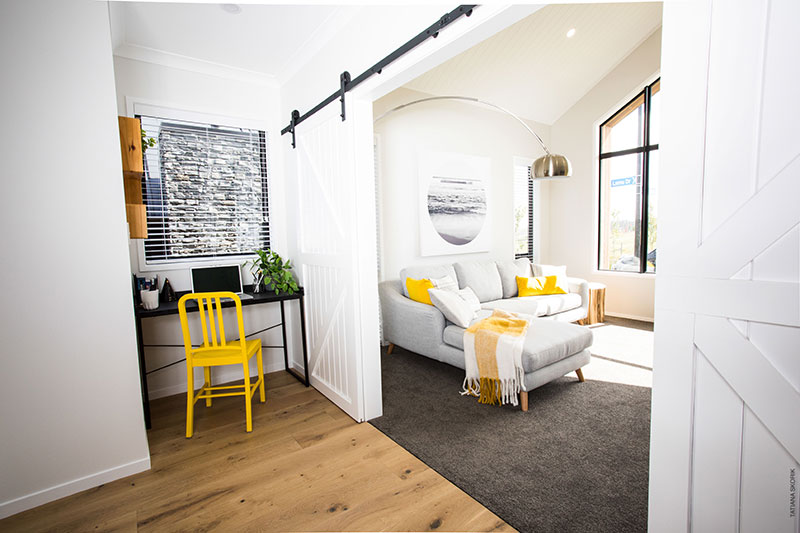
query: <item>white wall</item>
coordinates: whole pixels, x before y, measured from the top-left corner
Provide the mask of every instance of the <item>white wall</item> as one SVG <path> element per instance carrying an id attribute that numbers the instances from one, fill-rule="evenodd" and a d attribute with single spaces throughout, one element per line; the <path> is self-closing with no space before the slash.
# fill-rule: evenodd
<path id="1" fill-rule="evenodd" d="M 38 1 L 34 2 L 5 2 L 0 5 L 0 70 L 5 81 L 0 105 L 6 126 L 0 134 L 3 166 L 3 193 L 0 197 L 0 222 L 3 228 L 0 267 L 3 298 L 2 325 L 3 353 L 0 370 L 0 518 L 150 467 L 142 412 L 132 304 L 108 14 L 105 3 L 89 1 Z"/>
<path id="2" fill-rule="evenodd" d="M 544 153 L 534 138 L 509 115 L 480 106 L 458 101 L 439 101 L 417 105 L 392 113 L 378 122 L 374 128 L 380 139 L 379 208 L 381 232 L 381 263 L 383 279 L 396 279 L 401 269 L 413 265 L 446 263 L 486 259 L 509 260 L 514 258 L 513 181 L 514 156 L 536 159 Z M 489 158 L 491 162 L 490 221 L 491 248 L 489 252 L 424 257 L 420 255 L 419 226 L 419 192 L 418 169 L 420 151 L 452 152 Z M 406 88 L 400 88 L 373 103 L 376 117 L 398 105 L 429 96 Z M 543 138 L 546 145 L 549 141 L 549 126 L 528 121 L 529 125 Z M 545 197 L 541 202 L 544 212 L 540 214 L 542 220 L 547 221 Z"/>
<path id="3" fill-rule="evenodd" d="M 379 354 L 377 277 L 375 273 L 376 254 L 373 247 L 376 225 L 371 196 L 374 180 L 371 152 L 371 101 L 388 93 L 404 83 L 535 10 L 535 6 L 483 6 L 468 18 L 463 18 L 442 32 L 437 39 L 430 39 L 348 94 L 351 125 L 335 129 L 341 137 L 328 145 L 341 142 L 341 163 L 353 163 L 357 188 L 353 195 L 366 208 L 355 211 L 354 227 L 348 226 L 345 231 L 355 234 L 355 239 L 342 244 L 347 248 L 356 241 L 357 252 L 347 259 L 346 276 L 356 274 L 361 285 L 357 300 L 344 310 L 349 319 L 357 322 L 355 341 L 343 349 L 325 350 L 327 358 L 336 357 L 344 365 L 357 365 L 361 370 L 361 389 L 364 399 L 363 414 L 367 419 L 381 414 Z M 393 6 L 380 8 L 370 7 L 366 16 L 357 16 L 281 88 L 284 124 L 288 124 L 290 111 L 297 108 L 302 114 L 336 89 L 340 71 L 347 69 L 356 76 L 443 15 L 442 6 Z M 297 152 L 292 150 L 288 136 L 283 139 L 287 185 L 286 200 L 290 211 L 303 202 L 298 184 Z M 303 257 L 295 240 L 301 215 L 311 216 L 309 212 L 287 218 L 291 257 Z M 311 332 L 310 357 L 317 359 L 328 340 Z M 327 316 L 325 307 L 309 299 L 308 314 Z M 335 399 L 350 402 L 354 397 L 349 390 L 345 396 L 330 390 L 324 394 Z M 332 284 L 316 291 L 318 296 L 341 289 Z M 317 259 L 305 249 L 306 266 Z M 311 156 L 321 155 L 319 147 L 311 146 Z M 337 111 L 338 103 L 332 103 L 326 114 Z M 336 173 L 335 162 L 330 170 L 324 166 L 323 171 Z M 336 268 L 345 266 L 337 257 Z M 298 128 L 311 128 L 313 121 Z M 345 176 L 342 187 L 349 182 Z"/>
<path id="4" fill-rule="evenodd" d="M 280 252 L 284 250 L 286 242 L 283 220 L 286 216 L 282 209 L 282 181 L 280 177 L 282 159 L 279 144 L 279 89 L 274 82 L 247 81 L 226 75 L 226 69 L 219 68 L 220 74 L 216 76 L 144 61 L 114 56 L 114 64 L 118 114 L 132 117 L 132 102 L 139 102 L 156 106 L 255 122 L 267 128 L 268 169 L 270 178 L 270 200 L 270 216 L 274 221 L 270 229 L 271 245 Z M 178 270 L 148 271 L 147 275 L 167 276 L 178 291 L 190 289 L 189 269 Z M 131 265 L 140 272 L 135 250 L 138 240 L 131 240 Z"/>
<path id="5" fill-rule="evenodd" d="M 303 114 L 339 88 L 339 75 L 346 70 L 356 77 L 454 8 L 454 6 L 432 5 L 362 6 L 338 32 L 281 86 L 282 127 L 289 125 L 291 110 L 296 109 Z M 537 10 L 540 6 L 483 6 L 470 17 L 462 19 L 444 30 L 438 39 L 427 41 L 386 68 L 382 75 L 374 76 L 360 87 L 376 97 L 382 96 L 423 72 L 422 67 L 430 69 Z M 284 151 L 286 176 L 295 176 L 294 161 L 296 154 L 291 147 L 291 137 L 287 133 L 279 141 Z M 295 216 L 288 215 L 287 220 L 288 245 L 290 252 L 295 245 L 296 228 L 294 224 Z M 287 181 L 287 199 L 296 196 L 293 179 Z M 441 37 L 459 35 L 466 32 L 458 27 L 470 27 L 468 34 L 451 42 Z M 287 209 L 293 210 L 292 202 L 287 202 Z M 339 106 L 337 99 L 331 106 Z M 391 87 L 383 87 L 384 81 Z"/>
<path id="6" fill-rule="evenodd" d="M 294 73 L 281 87 L 282 127 L 289 124 L 291 110 L 296 109 L 303 114 L 339 88 L 339 74 L 346 70 L 356 77 L 438 19 L 452 8 L 436 5 L 416 5 L 412 6 L 362 6 L 353 16 L 325 45 L 315 52 L 308 51 L 310 60 Z M 382 75 L 374 76 L 356 90 L 380 96 L 396 88 L 413 76 L 414 61 L 427 62 L 431 67 L 464 49 L 468 44 L 442 44 L 448 40 L 444 32 L 436 41 L 430 40 L 385 69 Z M 296 151 L 291 148 L 291 138 L 288 134 L 281 137 L 279 146 L 283 149 L 286 176 L 287 240 L 289 257 L 297 257 L 298 215 L 295 211 L 301 200 L 297 185 Z M 476 11 L 469 22 L 460 21 L 447 29 L 449 36 L 457 31 L 454 27 L 480 19 L 480 13 L 494 13 L 495 7 Z M 376 314 L 378 304 L 376 293 L 373 301 L 368 303 L 368 313 Z M 300 346 L 300 336 L 294 333 L 291 344 L 296 348 Z M 531 8 L 514 10 L 519 20 Z M 491 34 L 500 28 L 485 30 L 481 28 L 474 33 L 485 31 Z M 362 230 L 372 232 L 372 224 L 367 224 Z M 382 83 L 390 83 L 390 88 L 376 87 Z M 362 291 L 362 296 L 370 300 L 366 291 Z M 338 101 L 329 105 L 338 107 Z M 398 78 L 410 76 L 403 81 Z M 314 313 L 309 307 L 308 313 Z"/>
<path id="7" fill-rule="evenodd" d="M 350 21 L 319 50 L 312 57 L 307 63 L 282 85 L 283 127 L 289 124 L 291 109 L 297 109 L 303 114 L 339 88 L 339 74 L 348 70 L 353 77 L 357 76 L 431 24 L 453 8 L 444 5 L 366 6 L 359 7 Z M 290 146 L 288 135 L 283 137 L 285 144 Z"/>
<path id="8" fill-rule="evenodd" d="M 550 194 L 549 246 L 543 261 L 548 263 L 568 265 L 568 274 L 607 284 L 605 305 L 607 314 L 653 320 L 655 279 L 654 275 L 602 272 L 598 271 L 596 262 L 597 252 L 597 134 L 598 120 L 606 117 L 642 89 L 647 81 L 660 70 L 661 34 L 660 28 L 646 40 L 580 100 L 552 125 L 551 129 L 552 151 L 566 155 L 573 165 L 573 176 L 565 180 L 555 180 L 546 184 Z"/>
<path id="9" fill-rule="evenodd" d="M 271 247 L 286 257 L 286 218 L 280 143 L 279 88 L 274 81 L 243 78 L 236 70 L 217 67 L 217 75 L 191 70 L 192 64 L 186 61 L 186 69 L 157 63 L 161 58 L 156 54 L 137 59 L 114 57 L 118 114 L 132 116 L 132 102 L 140 102 L 157 106 L 254 122 L 267 130 L 268 169 L 270 193 L 270 231 Z M 183 345 L 179 317 L 173 315 L 143 320 L 144 345 Z M 185 365 L 181 363 L 150 374 L 148 378 L 150 397 L 155 398 L 186 391 Z M 142 271 L 137 254 L 138 240 L 130 240 L 130 262 L 132 272 L 149 277 L 168 278 L 176 291 L 191 290 L 189 268 Z M 243 311 L 246 332 L 250 333 L 280 322 L 278 303 L 245 307 Z M 184 357 L 183 347 L 146 347 L 146 362 L 148 370 L 156 369 Z M 264 349 L 265 372 L 283 369 L 283 351 L 277 348 Z M 241 379 L 241 370 L 234 367 L 212 368 L 212 379 L 219 382 Z M 282 345 L 280 327 L 258 335 L 266 347 Z M 287 310 L 296 315 L 297 302 L 286 303 Z M 248 284 L 253 280 L 245 267 L 243 283 Z M 200 385 L 202 372 L 198 369 L 196 373 L 196 385 Z M 212 264 L 229 264 L 236 261 L 227 259 Z M 251 365 L 251 373 L 255 376 L 255 360 Z"/>
<path id="10" fill-rule="evenodd" d="M 281 86 L 282 126 L 289 125 L 291 111 L 296 108 L 302 115 L 339 88 L 339 75 L 344 71 L 349 71 L 352 76 L 357 76 L 431 24 L 449 10 L 444 6 L 416 5 L 412 6 L 362 6 L 353 15 L 351 20 L 346 24 L 319 50 Z M 293 212 L 300 200 L 296 185 L 296 152 L 291 146 L 291 137 L 288 133 L 280 138 L 280 147 L 284 150 L 286 176 L 290 177 L 287 183 L 286 203 L 288 211 Z M 296 224 L 297 214 L 293 213 L 287 217 L 287 229 L 289 253 L 290 257 L 297 256 L 297 242 L 298 228 Z M 300 337 L 295 335 L 292 342 L 295 347 L 300 344 Z M 338 101 L 329 105 L 339 106 Z"/>

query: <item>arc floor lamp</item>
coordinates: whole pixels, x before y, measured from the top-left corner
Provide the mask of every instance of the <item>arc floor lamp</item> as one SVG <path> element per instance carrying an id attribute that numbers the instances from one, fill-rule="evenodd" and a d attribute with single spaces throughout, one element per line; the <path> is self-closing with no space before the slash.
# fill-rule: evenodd
<path id="1" fill-rule="evenodd" d="M 538 142 L 545 151 L 545 155 L 540 157 L 533 162 L 530 175 L 532 179 L 548 179 L 569 177 L 572 173 L 571 164 L 565 156 L 551 153 L 544 143 L 540 136 L 533 131 L 520 117 L 500 106 L 473 97 L 459 96 L 435 96 L 420 99 L 400 105 L 382 114 L 375 119 L 375 123 L 395 112 L 410 106 L 426 102 L 441 100 L 456 100 L 477 103 L 496 109 L 516 119 Z"/>

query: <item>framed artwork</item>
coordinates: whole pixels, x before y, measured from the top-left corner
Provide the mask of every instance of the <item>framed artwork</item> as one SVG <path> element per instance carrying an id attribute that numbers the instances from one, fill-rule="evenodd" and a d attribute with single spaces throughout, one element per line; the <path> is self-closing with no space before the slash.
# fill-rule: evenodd
<path id="1" fill-rule="evenodd" d="M 491 246 L 490 193 L 491 162 L 489 158 L 446 152 L 420 152 L 419 157 L 419 213 L 420 251 L 422 256 L 445 255 L 489 251 Z"/>

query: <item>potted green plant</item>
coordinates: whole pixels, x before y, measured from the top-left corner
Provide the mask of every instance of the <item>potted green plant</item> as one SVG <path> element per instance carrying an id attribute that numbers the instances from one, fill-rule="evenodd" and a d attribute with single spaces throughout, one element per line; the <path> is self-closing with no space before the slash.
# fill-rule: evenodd
<path id="1" fill-rule="evenodd" d="M 290 260 L 284 261 L 279 254 L 269 249 L 265 250 L 257 250 L 254 252 L 258 257 L 244 263 L 244 266 L 249 266 L 250 271 L 254 279 L 254 292 L 262 292 L 265 286 L 278 294 L 285 292 L 291 295 L 300 290 L 291 272 L 292 266 Z"/>

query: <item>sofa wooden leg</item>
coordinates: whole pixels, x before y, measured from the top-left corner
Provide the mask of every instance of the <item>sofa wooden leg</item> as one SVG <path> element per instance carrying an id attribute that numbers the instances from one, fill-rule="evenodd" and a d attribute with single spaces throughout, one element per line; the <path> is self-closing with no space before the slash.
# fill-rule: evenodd
<path id="1" fill-rule="evenodd" d="M 526 391 L 521 391 L 520 394 L 520 401 L 521 409 L 524 413 L 528 411 L 528 392 Z"/>
<path id="2" fill-rule="evenodd" d="M 391 355 L 394 348 L 395 347 L 394 344 L 390 343 L 388 346 L 387 353 L 387 355 Z"/>
<path id="3" fill-rule="evenodd" d="M 576 370 L 576 373 L 579 380 L 579 382 L 585 382 L 585 379 L 581 368 L 580 368 Z"/>

